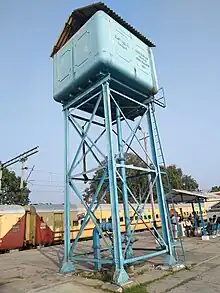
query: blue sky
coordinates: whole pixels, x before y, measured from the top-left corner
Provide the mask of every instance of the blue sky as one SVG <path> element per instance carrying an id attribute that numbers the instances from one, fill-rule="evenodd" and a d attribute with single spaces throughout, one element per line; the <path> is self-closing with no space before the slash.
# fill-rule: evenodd
<path id="1" fill-rule="evenodd" d="M 159 82 L 165 89 L 167 104 L 167 108 L 162 110 L 158 109 L 157 114 L 162 141 L 166 160 L 168 164 L 174 163 L 181 167 L 185 173 L 190 174 L 197 179 L 201 188 L 207 189 L 214 185 L 220 185 L 219 172 L 220 159 L 219 152 L 220 137 L 218 127 L 218 113 L 220 106 L 219 91 L 220 45 L 219 34 L 220 20 L 219 16 L 220 4 L 218 0 L 206 1 L 197 0 L 191 1 L 161 0 L 155 1 L 139 0 L 135 1 L 119 0 L 111 0 L 104 2 L 140 31 L 156 43 L 154 52 Z M 53 46 L 67 18 L 73 9 L 91 3 L 91 1 L 80 1 L 40 0 L 36 1 L 21 0 L 17 1 L 0 1 L 0 28 L 1 41 L 0 54 L 1 58 L 0 75 L 1 101 L 1 113 L 0 117 L 1 131 L 0 158 L 4 161 L 36 145 L 40 145 L 40 152 L 29 160 L 27 164 L 30 168 L 35 164 L 35 171 L 31 174 L 32 183 L 30 187 L 33 191 L 31 197 L 33 202 L 41 201 L 56 202 L 62 202 L 63 144 L 63 124 L 61 108 L 52 98 L 52 61 L 49 56 Z M 19 164 L 14 169 L 19 172 Z M 48 188 L 51 183 L 54 187 Z"/>

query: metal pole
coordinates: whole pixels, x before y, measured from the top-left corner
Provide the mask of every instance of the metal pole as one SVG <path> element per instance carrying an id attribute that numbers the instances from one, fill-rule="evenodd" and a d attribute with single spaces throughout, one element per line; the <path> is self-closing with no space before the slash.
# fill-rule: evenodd
<path id="1" fill-rule="evenodd" d="M 130 219 L 129 210 L 128 197 L 126 181 L 126 172 L 124 167 L 123 166 L 125 163 L 125 159 L 123 149 L 122 135 L 122 131 L 120 115 L 120 111 L 117 106 L 116 108 L 116 112 L 117 130 L 118 146 L 119 158 L 119 162 L 122 167 L 120 167 L 120 172 L 122 179 L 123 177 L 122 188 L 122 193 L 123 201 L 124 213 L 125 223 L 127 238 L 130 239 L 131 235 Z M 132 249 L 132 244 L 131 241 L 127 248 L 126 255 L 125 253 L 126 258 L 131 258 L 133 254 Z"/>
<path id="2" fill-rule="evenodd" d="M 195 213 L 195 211 L 194 204 L 192 201 L 191 205 L 192 203 L 193 216 L 194 220 L 195 228 L 196 233 L 198 233 L 198 225 L 197 220 L 195 216 L 196 211 Z"/>
<path id="3" fill-rule="evenodd" d="M 85 143 L 84 141 L 82 147 L 83 163 L 83 172 L 84 172 L 83 176 L 85 180 L 84 181 L 85 185 L 87 183 L 88 177 L 86 173 L 86 152 Z M 82 134 L 82 138 L 84 135 L 84 130 L 85 126 L 86 125 L 82 126 L 82 131 L 83 129 Z"/>
<path id="4" fill-rule="evenodd" d="M 93 230 L 93 241 L 94 257 L 95 262 L 96 260 L 95 265 L 95 269 L 96 271 L 100 271 L 101 269 L 101 253 L 100 249 L 101 247 L 100 242 L 100 238 L 99 233 L 97 228 L 95 227 Z"/>
<path id="5" fill-rule="evenodd" d="M 202 227 L 203 229 L 203 233 L 202 233 L 205 237 L 207 235 L 205 227 L 205 223 L 203 217 L 202 211 L 200 198 L 198 198 L 198 203 L 199 209 L 201 220 Z"/>
<path id="6" fill-rule="evenodd" d="M 21 174 L 20 187 L 21 191 L 22 190 L 24 185 L 24 171 L 25 169 L 24 164 L 26 160 L 25 158 L 21 158 L 20 163 L 21 161 Z"/>
<path id="7" fill-rule="evenodd" d="M 68 118 L 69 114 L 69 110 L 65 108 L 64 113 L 64 259 L 63 264 L 60 271 L 62 273 L 72 272 L 74 269 L 73 265 L 70 261 L 69 255 L 70 251 L 70 196 L 69 175 L 69 124 Z"/>
<path id="8" fill-rule="evenodd" d="M 150 194 L 151 205 L 152 211 L 153 223 L 155 228 L 157 228 L 155 212 L 155 206 L 154 201 L 153 188 L 151 175 L 149 172 L 148 177 L 149 186 Z M 147 137 L 145 132 L 143 132 L 144 138 L 144 144 L 146 152 L 146 163 L 148 166 L 149 162 L 149 159 L 147 154 L 148 154 Z"/>
<path id="9" fill-rule="evenodd" d="M 160 212 L 161 221 L 163 238 L 166 244 L 169 251 L 168 252 L 167 259 L 165 259 L 165 263 L 171 265 L 172 265 L 176 263 L 176 261 L 173 254 L 173 248 L 171 244 L 168 221 L 168 217 L 166 205 L 164 192 L 161 175 L 158 157 L 157 154 L 157 149 L 156 142 L 154 134 L 154 131 L 153 120 L 151 112 L 153 110 L 153 106 L 151 102 L 149 105 L 149 109 L 147 113 L 147 119 L 149 131 L 149 135 L 151 147 L 152 156 L 153 162 L 156 168 L 157 173 L 156 176 L 157 176 L 156 181 L 156 185 L 158 204 Z"/>
<path id="10" fill-rule="evenodd" d="M 106 145 L 107 143 L 108 161 L 108 167 L 109 183 L 111 206 L 112 222 L 113 234 L 114 256 L 115 272 L 113 278 L 114 282 L 118 284 L 122 284 L 126 282 L 129 278 L 124 268 L 124 261 L 122 251 L 121 235 L 120 226 L 119 208 L 118 203 L 117 183 L 116 176 L 116 164 L 114 154 L 113 144 L 112 129 L 111 105 L 110 96 L 110 92 L 109 83 L 105 82 L 102 87 L 103 89 L 103 99 L 105 120 L 106 134 L 107 138 Z"/>

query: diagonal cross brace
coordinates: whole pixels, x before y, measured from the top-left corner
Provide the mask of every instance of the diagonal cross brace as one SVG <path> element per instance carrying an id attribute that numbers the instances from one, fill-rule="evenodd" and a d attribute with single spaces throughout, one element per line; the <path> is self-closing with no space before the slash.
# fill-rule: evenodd
<path id="1" fill-rule="evenodd" d="M 85 130 L 85 132 L 83 129 L 84 136 L 83 134 L 82 139 L 77 150 L 74 158 L 70 168 L 69 171 L 69 175 L 70 175 L 75 167 L 75 164 L 80 152 L 84 142 L 87 136 L 87 135 L 92 123 L 92 121 L 94 117 L 100 103 L 102 97 L 101 93 L 99 97 L 99 98 L 94 108 L 92 115 L 88 124 Z M 69 116 L 69 120 L 71 121 L 75 121 L 73 120 L 75 119 Z"/>

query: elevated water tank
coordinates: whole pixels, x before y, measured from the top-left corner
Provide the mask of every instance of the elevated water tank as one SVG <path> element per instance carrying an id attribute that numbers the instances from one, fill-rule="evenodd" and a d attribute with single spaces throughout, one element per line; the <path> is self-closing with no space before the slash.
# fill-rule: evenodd
<path id="1" fill-rule="evenodd" d="M 56 101 L 63 103 L 70 99 L 70 94 L 76 94 L 80 88 L 85 88 L 89 85 L 89 81 L 94 81 L 98 77 L 100 72 L 110 73 L 112 77 L 129 86 L 145 94 L 150 95 L 155 94 L 158 90 L 158 86 L 153 56 L 151 48 L 139 38 L 133 34 L 126 28 L 102 10 L 99 10 L 90 17 L 73 35 L 53 56 L 53 96 Z"/>

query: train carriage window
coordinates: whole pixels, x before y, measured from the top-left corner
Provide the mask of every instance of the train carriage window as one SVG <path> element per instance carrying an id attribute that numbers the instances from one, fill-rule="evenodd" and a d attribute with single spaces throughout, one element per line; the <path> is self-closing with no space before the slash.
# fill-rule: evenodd
<path id="1" fill-rule="evenodd" d="M 73 226 L 78 226 L 78 221 L 73 221 Z"/>
<path id="2" fill-rule="evenodd" d="M 123 222 L 123 217 L 120 217 L 120 222 Z"/>
<path id="3" fill-rule="evenodd" d="M 159 215 L 157 213 L 156 216 L 157 220 L 159 217 Z"/>
<path id="4" fill-rule="evenodd" d="M 148 219 L 151 219 L 151 215 L 148 215 Z"/>

